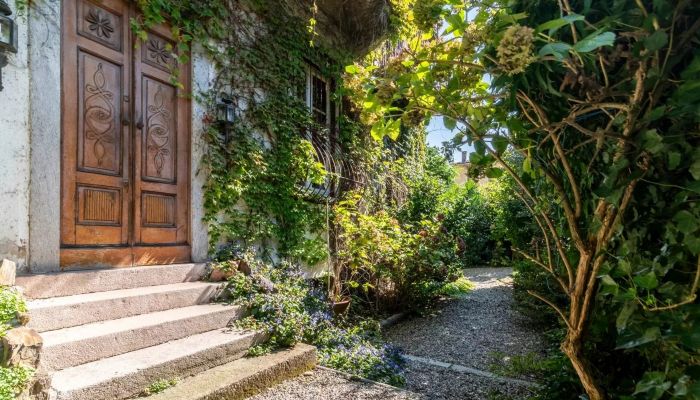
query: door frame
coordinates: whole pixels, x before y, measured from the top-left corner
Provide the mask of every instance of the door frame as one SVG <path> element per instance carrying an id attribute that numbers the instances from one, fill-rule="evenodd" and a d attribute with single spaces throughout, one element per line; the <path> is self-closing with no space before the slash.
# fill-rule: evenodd
<path id="1" fill-rule="evenodd" d="M 177 164 L 188 163 L 183 169 L 188 173 L 178 177 L 184 190 L 186 208 L 185 223 L 185 244 L 136 245 L 134 217 L 140 214 L 134 207 L 134 199 L 136 183 L 135 168 L 136 163 L 142 161 L 134 159 L 135 142 L 141 140 L 142 130 L 134 128 L 136 111 L 136 54 L 141 52 L 141 46 L 145 43 L 139 43 L 139 47 L 133 48 L 125 53 L 129 55 L 124 61 L 128 86 L 123 86 L 130 98 L 126 110 L 131 126 L 123 130 L 125 136 L 122 140 L 131 146 L 125 146 L 129 153 L 121 157 L 124 161 L 122 173 L 129 182 L 128 190 L 123 188 L 123 209 L 129 214 L 123 219 L 127 225 L 127 245 L 110 245 L 78 246 L 64 245 L 61 238 L 59 244 L 59 270 L 127 267 L 145 265 L 175 264 L 189 262 L 194 259 L 192 255 L 192 178 L 192 102 L 183 98 L 189 94 L 191 86 L 191 63 L 180 67 L 180 79 L 185 89 L 176 88 L 178 108 L 185 102 L 187 112 L 184 113 L 182 123 L 189 131 L 185 138 L 183 154 L 178 154 Z M 75 132 L 63 132 L 66 127 L 64 120 L 68 105 L 64 100 L 66 78 L 63 70 L 64 62 L 72 62 L 66 59 L 68 50 L 64 45 L 66 30 L 65 23 L 76 16 L 66 14 L 67 9 L 77 11 L 79 0 L 66 0 L 61 8 L 61 26 L 60 30 L 61 46 L 60 58 L 61 72 L 60 86 L 62 95 L 61 100 L 60 166 L 59 179 L 60 204 L 62 204 L 67 179 L 75 179 L 64 175 L 64 146 L 65 135 Z M 124 0 L 126 12 L 120 17 L 125 19 L 134 16 L 134 4 Z M 137 39 L 131 32 L 124 32 L 124 46 L 133 46 Z M 66 228 L 63 211 L 60 210 L 60 233 Z M 155 27 L 151 30 L 162 35 L 169 31 L 164 27 Z M 78 198 L 66 200 L 73 203 L 76 210 Z M 102 6 L 98 1 L 84 0 Z M 68 219 L 78 218 L 74 212 Z M 68 8 L 64 5 L 68 2 L 72 2 Z M 73 97 L 77 102 L 77 94 Z"/>

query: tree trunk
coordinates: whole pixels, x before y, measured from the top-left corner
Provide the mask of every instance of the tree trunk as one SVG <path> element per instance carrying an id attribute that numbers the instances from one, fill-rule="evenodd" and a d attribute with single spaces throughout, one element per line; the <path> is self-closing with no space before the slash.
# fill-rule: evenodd
<path id="1" fill-rule="evenodd" d="M 607 397 L 595 378 L 593 372 L 587 359 L 583 353 L 583 346 L 582 333 L 577 331 L 569 331 L 564 341 L 561 345 L 561 349 L 569 358 L 590 400 L 605 400 Z"/>

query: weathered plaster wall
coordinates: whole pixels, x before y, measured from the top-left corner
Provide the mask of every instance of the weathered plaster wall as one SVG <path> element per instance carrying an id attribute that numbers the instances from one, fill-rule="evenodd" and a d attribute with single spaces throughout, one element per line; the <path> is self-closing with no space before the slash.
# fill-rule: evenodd
<path id="1" fill-rule="evenodd" d="M 32 150 L 31 157 L 30 211 L 29 222 L 30 237 L 29 250 L 29 265 L 32 273 L 55 271 L 59 270 L 60 230 L 60 183 L 61 155 L 60 42 L 60 31 L 61 11 L 60 0 L 33 0 L 29 20 L 29 67 L 31 78 L 29 84 L 31 135 Z"/>
<path id="2" fill-rule="evenodd" d="M 29 202 L 29 185 L 30 177 L 29 170 L 30 148 L 28 111 L 29 107 L 29 76 L 27 43 L 28 31 L 26 18 L 12 14 L 18 26 L 18 54 L 7 53 L 9 64 L 1 70 L 4 89 L 0 94 L 0 259 L 7 258 L 16 262 L 19 268 L 25 268 L 27 261 L 29 234 L 28 208 Z M 9 5 L 14 6 L 12 0 Z"/>

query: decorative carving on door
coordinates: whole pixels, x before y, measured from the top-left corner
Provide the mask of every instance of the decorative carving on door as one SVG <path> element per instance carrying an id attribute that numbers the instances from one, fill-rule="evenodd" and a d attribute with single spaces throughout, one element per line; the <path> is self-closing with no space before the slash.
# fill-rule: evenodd
<path id="1" fill-rule="evenodd" d="M 78 33 L 83 36 L 120 52 L 122 44 L 121 16 L 95 4 L 85 0 L 81 0 L 78 9 Z"/>
<path id="2" fill-rule="evenodd" d="M 145 137 L 145 177 L 149 180 L 164 182 L 175 182 L 175 162 L 173 149 L 176 149 L 174 126 L 175 111 L 174 109 L 175 91 L 173 87 L 148 78 L 144 78 L 146 116 Z"/>
<path id="3" fill-rule="evenodd" d="M 114 143 L 114 117 L 113 94 L 105 88 L 105 77 L 103 71 L 103 66 L 100 62 L 92 78 L 92 82 L 86 85 L 85 90 L 89 95 L 85 99 L 85 113 L 86 137 L 93 141 L 92 151 L 97 163 L 98 167 L 102 167 L 106 152 L 106 145 Z"/>
<path id="4" fill-rule="evenodd" d="M 174 65 L 174 59 L 172 53 L 173 44 L 160 37 L 149 33 L 145 46 L 143 46 L 142 55 L 143 60 L 148 64 L 168 72 Z"/>
<path id="5" fill-rule="evenodd" d="M 170 155 L 169 145 L 170 137 L 169 127 L 171 116 L 170 112 L 165 108 L 162 90 L 163 86 L 159 85 L 154 97 L 154 104 L 148 106 L 149 115 L 148 122 L 148 150 L 153 153 L 153 163 L 158 177 L 162 177 L 163 167 L 167 157 Z"/>
<path id="6" fill-rule="evenodd" d="M 79 136 L 79 169 L 96 170 L 113 175 L 119 174 L 121 170 L 121 157 L 120 110 L 117 105 L 121 95 L 121 72 L 120 67 L 86 53 L 80 53 L 80 72 L 83 78 L 80 109 L 80 128 L 82 132 Z"/>
<path id="7" fill-rule="evenodd" d="M 85 18 L 88 23 L 89 23 L 88 28 L 98 36 L 98 37 L 102 38 L 109 39 L 114 31 L 115 30 L 110 19 L 104 14 L 99 10 L 95 8 L 91 8 Z"/>

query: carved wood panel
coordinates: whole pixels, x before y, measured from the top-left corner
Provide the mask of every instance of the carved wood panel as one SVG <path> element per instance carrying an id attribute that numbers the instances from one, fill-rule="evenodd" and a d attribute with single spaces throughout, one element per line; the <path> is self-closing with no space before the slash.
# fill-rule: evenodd
<path id="1" fill-rule="evenodd" d="M 142 204 L 143 209 L 142 212 L 143 226 L 158 227 L 174 227 L 176 223 L 176 196 L 170 195 L 151 193 L 143 193 Z"/>
<path id="2" fill-rule="evenodd" d="M 144 76 L 142 83 L 144 126 L 142 131 L 143 147 L 143 180 L 172 183 L 176 181 L 177 134 L 175 121 L 177 117 L 176 102 L 176 92 L 174 87 Z"/>
<path id="3" fill-rule="evenodd" d="M 149 32 L 146 42 L 142 44 L 142 60 L 147 64 L 169 72 L 175 65 L 175 59 L 173 55 L 173 43 L 159 36 Z"/>
<path id="4" fill-rule="evenodd" d="M 78 116 L 78 169 L 117 175 L 121 173 L 121 116 L 120 101 L 122 94 L 121 67 L 110 62 L 87 53 L 80 52 L 78 71 L 79 77 Z"/>
<path id="5" fill-rule="evenodd" d="M 115 50 L 120 51 L 122 48 L 122 23 L 121 16 L 108 10 L 101 6 L 87 1 L 81 0 L 77 9 L 78 13 L 77 18 L 78 34 L 88 38 Z"/>
<path id="6" fill-rule="evenodd" d="M 180 94 L 180 88 L 170 84 L 171 72 L 176 69 L 181 79 L 183 93 L 189 92 L 189 64 L 177 64 L 172 51 L 171 28 L 165 24 L 152 26 L 145 41 L 141 42 L 130 29 L 130 18 L 140 18 L 135 0 L 62 0 L 61 72 L 62 110 L 61 142 L 62 152 L 61 177 L 61 267 L 66 268 L 88 268 L 98 266 L 123 266 L 188 262 L 190 258 L 189 233 L 189 165 L 191 113 L 189 100 Z"/>
<path id="7" fill-rule="evenodd" d="M 117 189 L 82 186 L 78 186 L 77 190 L 78 206 L 78 223 L 85 225 L 111 225 L 116 226 L 120 225 L 122 200 L 120 191 Z"/>

